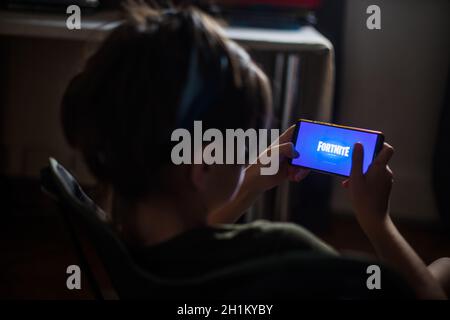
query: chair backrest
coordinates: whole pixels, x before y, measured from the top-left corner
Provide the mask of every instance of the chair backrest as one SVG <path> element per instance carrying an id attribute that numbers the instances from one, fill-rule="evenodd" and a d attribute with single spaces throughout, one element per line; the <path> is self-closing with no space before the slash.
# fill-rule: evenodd
<path id="1" fill-rule="evenodd" d="M 263 258 L 249 260 L 196 277 L 179 279 L 168 279 L 151 274 L 136 264 L 126 247 L 105 221 L 105 214 L 84 192 L 73 176 L 55 160 L 50 157 L 50 165 L 41 171 L 41 184 L 43 189 L 58 201 L 72 231 L 74 222 L 82 226 L 107 272 L 119 298 L 145 298 L 168 299 L 179 298 L 228 299 L 277 299 L 322 298 L 344 299 L 359 298 L 413 298 L 412 292 L 397 275 L 387 268 L 382 267 L 383 290 L 368 290 L 366 283 L 367 275 L 366 270 L 373 262 L 369 260 L 329 256 L 297 252 L 286 252 Z M 79 237 L 74 233 L 74 241 L 78 242 L 77 247 L 81 247 Z M 79 249 L 80 261 L 85 260 L 83 250 Z"/>

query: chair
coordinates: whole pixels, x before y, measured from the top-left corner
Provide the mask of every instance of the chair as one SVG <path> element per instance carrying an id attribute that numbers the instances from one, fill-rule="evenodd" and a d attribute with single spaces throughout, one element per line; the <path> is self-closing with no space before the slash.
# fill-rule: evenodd
<path id="1" fill-rule="evenodd" d="M 168 279 L 149 273 L 136 263 L 125 245 L 106 222 L 104 213 L 85 193 L 72 175 L 54 159 L 49 158 L 49 166 L 41 170 L 41 185 L 44 191 L 57 200 L 70 232 L 78 254 L 82 271 L 92 285 L 96 298 L 103 299 L 100 289 L 88 263 L 79 235 L 75 230 L 74 224 L 80 226 L 86 233 L 88 238 L 104 267 L 119 298 L 124 299 L 204 299 L 208 300 L 225 299 L 300 299 L 304 298 L 351 299 L 384 298 L 413 298 L 412 292 L 397 275 L 387 268 L 382 267 L 382 290 L 368 290 L 366 286 L 366 268 L 374 262 L 367 260 L 297 252 L 286 252 L 264 258 L 250 260 L 197 277 L 178 279 Z"/>

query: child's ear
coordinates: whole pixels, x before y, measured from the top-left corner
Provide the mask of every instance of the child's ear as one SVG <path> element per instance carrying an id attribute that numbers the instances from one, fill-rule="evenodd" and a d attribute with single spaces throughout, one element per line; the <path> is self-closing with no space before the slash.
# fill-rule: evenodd
<path id="1" fill-rule="evenodd" d="M 191 167 L 191 179 L 192 183 L 196 189 L 197 190 L 202 192 L 206 190 L 207 186 L 208 177 L 209 169 L 207 165 L 205 164 L 193 164 Z"/>

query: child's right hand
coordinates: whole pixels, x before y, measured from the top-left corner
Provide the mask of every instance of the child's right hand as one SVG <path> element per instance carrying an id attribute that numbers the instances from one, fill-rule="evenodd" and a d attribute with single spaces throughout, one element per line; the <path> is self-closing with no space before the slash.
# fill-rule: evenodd
<path id="1" fill-rule="evenodd" d="M 364 152 L 362 144 L 358 143 L 353 147 L 352 160 L 352 166 L 350 178 L 346 180 L 342 183 L 344 187 L 349 189 L 350 198 L 358 221 L 360 225 L 366 233 L 374 230 L 375 228 L 384 226 L 389 218 L 389 202 L 391 189 L 393 181 L 393 174 L 388 165 L 388 163 L 395 150 L 389 144 L 385 143 L 377 156 L 370 166 L 366 174 L 363 174 L 363 158 Z"/>
<path id="2" fill-rule="evenodd" d="M 385 142 L 382 149 L 365 174 L 363 174 L 363 146 L 358 143 L 353 147 L 351 177 L 343 182 L 343 186 L 349 189 L 350 196 L 359 224 L 368 237 L 381 260 L 395 269 L 400 273 L 414 291 L 418 299 L 446 299 L 446 295 L 441 285 L 414 250 L 401 235 L 389 216 L 389 201 L 393 178 L 392 172 L 387 165 L 394 152 L 393 148 Z"/>

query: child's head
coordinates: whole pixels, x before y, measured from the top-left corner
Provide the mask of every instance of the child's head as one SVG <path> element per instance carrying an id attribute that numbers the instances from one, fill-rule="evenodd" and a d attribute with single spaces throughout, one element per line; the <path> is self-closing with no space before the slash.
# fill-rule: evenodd
<path id="1" fill-rule="evenodd" d="M 226 128 L 236 128 L 265 127 L 271 104 L 271 94 L 267 79 L 263 73 L 239 46 L 225 37 L 220 27 L 208 16 L 192 8 L 162 13 L 145 6 L 129 8 L 129 19 L 111 33 L 96 53 L 91 57 L 82 73 L 75 77 L 69 86 L 63 99 L 62 114 L 64 132 L 70 144 L 81 151 L 93 175 L 102 182 L 113 186 L 116 193 L 129 200 L 136 201 L 153 194 L 182 191 L 189 193 L 198 191 L 211 201 L 203 199 L 213 207 L 228 199 L 236 188 L 241 171 L 239 166 L 172 165 L 170 156 L 172 147 L 171 136 L 174 129 L 182 127 L 192 130 L 193 120 L 202 120 L 203 129 L 216 128 L 224 132 Z"/>

